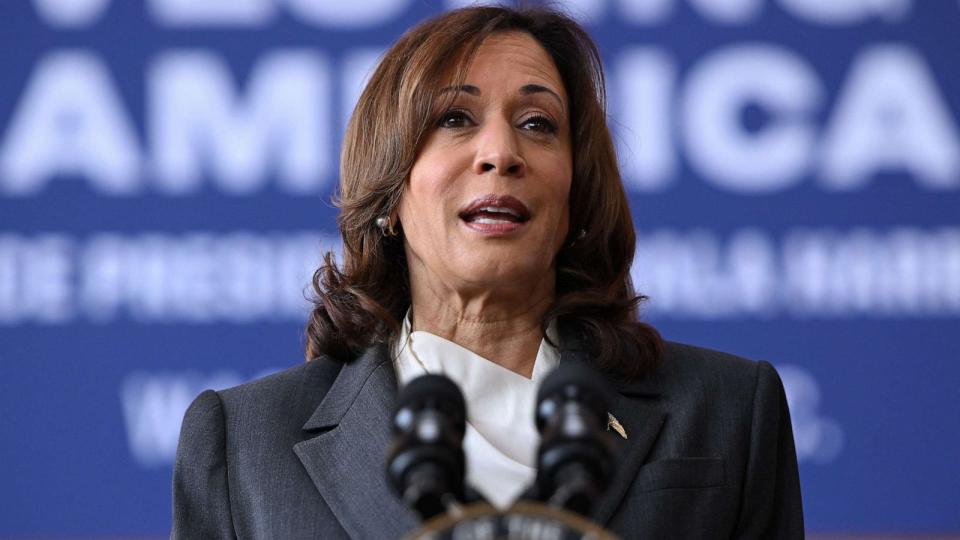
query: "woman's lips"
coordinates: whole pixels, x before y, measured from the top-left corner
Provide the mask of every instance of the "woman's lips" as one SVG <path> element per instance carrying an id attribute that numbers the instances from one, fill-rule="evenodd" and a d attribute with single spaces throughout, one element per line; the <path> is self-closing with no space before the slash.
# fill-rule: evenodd
<path id="1" fill-rule="evenodd" d="M 483 234 L 496 236 L 510 234 L 526 226 L 525 223 L 502 221 L 479 221 L 473 221 L 465 222 L 465 225 L 470 229 Z"/>
<path id="2" fill-rule="evenodd" d="M 504 196 L 488 195 L 475 199 L 459 212 L 460 219 L 471 229 L 489 235 L 499 235 L 511 233 L 523 227 L 530 218 L 530 211 L 522 202 L 512 196 Z"/>

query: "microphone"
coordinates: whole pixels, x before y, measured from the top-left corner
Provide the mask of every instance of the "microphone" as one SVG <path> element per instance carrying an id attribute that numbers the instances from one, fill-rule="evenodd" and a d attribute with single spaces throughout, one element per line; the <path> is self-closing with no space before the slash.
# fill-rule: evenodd
<path id="1" fill-rule="evenodd" d="M 388 481 L 400 498 L 426 521 L 464 502 L 465 457 L 462 446 L 466 421 L 466 407 L 462 393 L 453 381 L 443 375 L 429 374 L 415 379 L 402 388 L 398 396 L 392 427 L 393 437 L 387 456 L 387 471 Z"/>
<path id="2" fill-rule="evenodd" d="M 535 420 L 541 439 L 537 458 L 538 470 L 535 487 L 539 499 L 551 506 L 562 508 L 589 517 L 594 503 L 609 485 L 613 468 L 614 443 L 605 429 L 609 407 L 607 396 L 610 392 L 604 380 L 593 370 L 579 362 L 563 362 L 545 378 L 538 392 Z"/>

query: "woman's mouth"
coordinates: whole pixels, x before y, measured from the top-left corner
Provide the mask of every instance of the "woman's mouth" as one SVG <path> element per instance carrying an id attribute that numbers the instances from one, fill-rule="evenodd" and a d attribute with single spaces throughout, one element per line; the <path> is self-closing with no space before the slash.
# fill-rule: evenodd
<path id="1" fill-rule="evenodd" d="M 509 233 L 519 229 L 530 219 L 530 211 L 522 202 L 512 196 L 501 196 L 489 195 L 474 200 L 459 212 L 459 216 L 469 228 L 485 234 L 499 235 Z"/>

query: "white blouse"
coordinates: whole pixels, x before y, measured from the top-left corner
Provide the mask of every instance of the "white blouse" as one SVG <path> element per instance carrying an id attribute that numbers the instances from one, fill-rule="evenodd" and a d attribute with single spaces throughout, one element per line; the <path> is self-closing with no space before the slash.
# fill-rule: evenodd
<path id="1" fill-rule="evenodd" d="M 439 336 L 423 331 L 411 332 L 410 315 L 408 311 L 393 352 L 394 362 L 400 386 L 425 373 L 439 373 L 451 378 L 460 387 L 466 401 L 467 421 L 464 443 L 466 458 L 466 481 L 496 506 L 505 509 L 534 481 L 536 473 L 536 452 L 540 438 L 533 421 L 536 393 L 542 380 L 559 362 L 559 351 L 543 339 L 536 357 L 531 380 L 526 378 Z M 551 327 L 547 332 L 556 343 Z M 411 353 L 411 346 L 417 355 Z"/>

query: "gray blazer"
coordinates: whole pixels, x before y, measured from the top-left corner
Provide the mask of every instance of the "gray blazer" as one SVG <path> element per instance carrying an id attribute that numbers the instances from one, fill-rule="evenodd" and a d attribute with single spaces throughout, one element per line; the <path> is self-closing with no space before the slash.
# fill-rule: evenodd
<path id="1" fill-rule="evenodd" d="M 321 358 L 253 382 L 219 392 L 206 391 L 196 398 L 184 417 L 173 479 L 173 538 L 337 539 L 399 538 L 419 525 L 415 516 L 392 495 L 385 478 L 385 454 L 397 381 L 386 347 L 379 345 L 348 364 Z M 668 342 L 662 367 L 651 375 L 629 382 L 610 380 L 617 391 L 612 411 L 629 436 L 625 441 L 619 437 L 619 466 L 610 489 L 597 505 L 594 518 L 624 538 L 662 539 L 711 538 L 792 539 L 804 536 L 799 480 L 791 426 L 782 384 L 770 364 Z M 563 351 L 561 361 L 583 353 Z"/>

